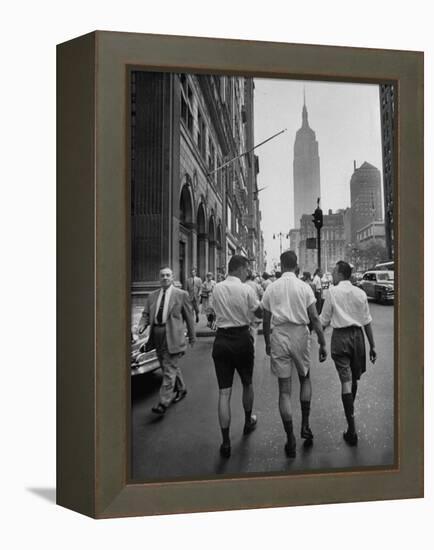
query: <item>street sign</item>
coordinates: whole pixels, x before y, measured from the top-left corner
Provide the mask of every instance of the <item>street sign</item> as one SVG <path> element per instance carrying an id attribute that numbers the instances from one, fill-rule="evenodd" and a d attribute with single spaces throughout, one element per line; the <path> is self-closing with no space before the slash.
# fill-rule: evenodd
<path id="1" fill-rule="evenodd" d="M 309 249 L 316 249 L 317 247 L 317 238 L 315 237 L 311 237 L 313 238 L 307 238 L 306 241 L 306 248 Z"/>

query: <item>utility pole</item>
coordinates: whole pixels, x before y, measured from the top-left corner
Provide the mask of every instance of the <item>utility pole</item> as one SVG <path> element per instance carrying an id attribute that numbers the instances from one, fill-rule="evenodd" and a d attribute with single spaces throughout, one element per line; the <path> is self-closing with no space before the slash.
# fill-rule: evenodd
<path id="1" fill-rule="evenodd" d="M 312 221 L 316 228 L 317 232 L 317 258 L 318 268 L 321 269 L 321 229 L 323 225 L 323 215 L 322 211 L 320 207 L 320 197 L 317 200 L 317 207 L 312 215 Z"/>

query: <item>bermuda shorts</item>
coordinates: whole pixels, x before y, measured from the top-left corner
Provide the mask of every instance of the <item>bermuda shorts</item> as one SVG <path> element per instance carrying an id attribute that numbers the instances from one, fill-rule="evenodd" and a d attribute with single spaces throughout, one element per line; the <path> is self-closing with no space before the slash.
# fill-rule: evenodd
<path id="1" fill-rule="evenodd" d="M 248 325 L 244 327 L 234 327 L 226 329 L 218 329 L 216 335 L 213 347 L 212 355 L 214 362 L 218 385 L 220 389 L 228 388 L 232 387 L 234 374 L 237 370 L 243 385 L 248 385 L 252 383 L 252 379 L 254 360 L 254 354 L 253 339 L 250 333 Z"/>
<path id="2" fill-rule="evenodd" d="M 273 328 L 270 340 L 271 350 L 271 370 L 274 375 L 280 378 L 290 378 L 295 367 L 300 377 L 304 377 L 309 373 L 310 365 L 310 334 L 307 326 L 294 324 L 287 322 L 274 327 Z"/>
<path id="3" fill-rule="evenodd" d="M 353 326 L 344 328 L 334 329 L 331 340 L 331 355 L 336 367 L 341 382 L 349 382 L 353 380 L 359 380 L 361 376 L 366 370 L 366 356 L 365 341 L 363 331 L 361 327 Z"/>

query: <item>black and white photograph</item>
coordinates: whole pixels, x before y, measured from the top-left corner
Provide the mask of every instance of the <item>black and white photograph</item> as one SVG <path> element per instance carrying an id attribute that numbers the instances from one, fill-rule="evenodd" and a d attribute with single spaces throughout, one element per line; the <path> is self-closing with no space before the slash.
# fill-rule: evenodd
<path id="1" fill-rule="evenodd" d="M 395 90 L 393 84 L 311 81 L 135 70 L 130 71 L 131 309 L 131 479 L 136 481 L 204 478 L 371 468 L 393 468 L 395 464 L 394 333 L 394 231 L 393 222 Z"/>

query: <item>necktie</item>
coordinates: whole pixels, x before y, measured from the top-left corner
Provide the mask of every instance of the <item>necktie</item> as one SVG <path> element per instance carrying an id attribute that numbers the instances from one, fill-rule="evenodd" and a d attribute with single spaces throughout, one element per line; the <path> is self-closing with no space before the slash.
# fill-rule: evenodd
<path id="1" fill-rule="evenodd" d="M 163 320 L 163 313 L 165 301 L 165 298 L 166 290 L 163 290 L 163 294 L 161 298 L 160 304 L 157 315 L 157 322 L 158 324 L 162 324 Z"/>

